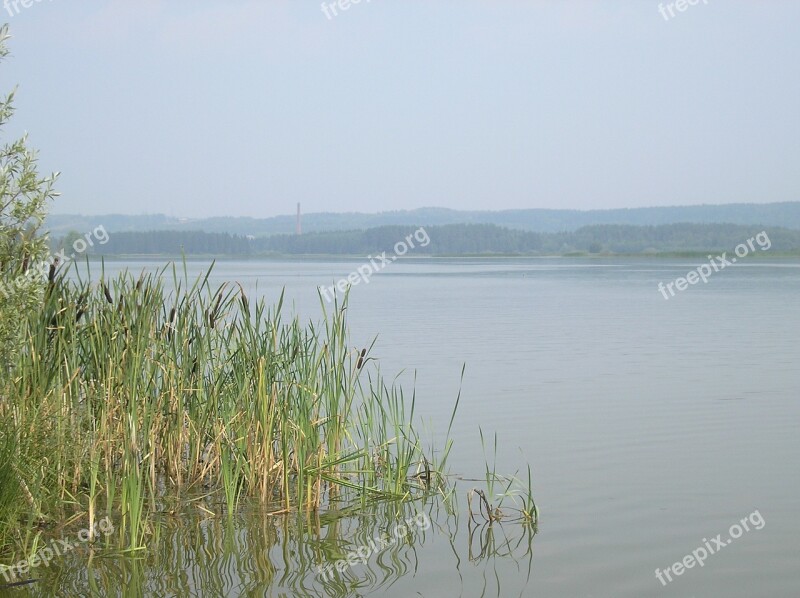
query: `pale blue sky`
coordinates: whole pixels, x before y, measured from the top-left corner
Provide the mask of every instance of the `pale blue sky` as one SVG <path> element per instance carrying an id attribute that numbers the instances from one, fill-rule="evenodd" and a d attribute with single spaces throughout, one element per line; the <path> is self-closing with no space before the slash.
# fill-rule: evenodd
<path id="1" fill-rule="evenodd" d="M 317 1 L 297 0 L 43 0 L 10 16 L 12 56 L 0 66 L 0 90 L 20 84 L 16 117 L 2 138 L 27 130 L 45 169 L 63 171 L 54 212 L 116 213 L 165 213 L 177 216 L 242 215 L 260 217 L 292 212 L 298 200 L 306 211 L 380 211 L 436 205 L 462 209 L 495 209 L 541 207 L 582 209 L 682 204 L 800 200 L 800 35 L 800 3 L 795 0 L 703 0 L 666 22 L 654 1 L 364 0 L 329 21 Z"/>

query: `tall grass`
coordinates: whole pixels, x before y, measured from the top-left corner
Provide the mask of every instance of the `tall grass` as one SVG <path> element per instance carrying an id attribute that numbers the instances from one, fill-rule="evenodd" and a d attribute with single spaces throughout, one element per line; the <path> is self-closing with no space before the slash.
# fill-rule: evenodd
<path id="1" fill-rule="evenodd" d="M 9 535 L 11 531 L 8 527 L 9 522 L 15 519 L 16 515 L 18 502 L 21 497 L 21 490 L 15 470 L 15 462 L 16 444 L 13 427 L 6 421 L 0 420 L 0 537 Z"/>
<path id="2" fill-rule="evenodd" d="M 0 474 L 20 483 L 0 483 L 0 509 L 7 488 L 29 487 L 33 507 L 47 521 L 59 521 L 84 513 L 92 522 L 107 515 L 113 519 L 122 549 L 137 550 L 153 532 L 153 515 L 193 501 L 206 510 L 210 494 L 229 515 L 244 498 L 261 501 L 270 512 L 317 511 L 334 502 L 413 498 L 431 490 L 442 480 L 435 458 L 424 450 L 413 424 L 415 399 L 393 384 L 386 383 L 364 349 L 350 346 L 343 305 L 336 304 L 319 327 L 282 316 L 283 297 L 271 308 L 262 299 L 252 304 L 240 286 L 210 286 L 210 270 L 193 282 L 174 267 L 136 277 L 128 273 L 94 284 L 60 275 L 48 285 L 42 308 L 28 316 L 27 346 L 17 359 L 12 379 L 0 384 L 0 422 L 13 420 L 13 434 L 30 440 L 24 459 L 38 464 L 13 471 L 0 467 Z M 165 278 L 172 276 L 172 290 L 165 289 Z"/>

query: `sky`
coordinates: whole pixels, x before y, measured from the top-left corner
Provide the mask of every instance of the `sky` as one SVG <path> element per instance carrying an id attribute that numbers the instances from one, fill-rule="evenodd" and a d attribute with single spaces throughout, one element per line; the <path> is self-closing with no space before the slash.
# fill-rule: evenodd
<path id="1" fill-rule="evenodd" d="M 15 117 L 0 134 L 3 143 L 27 132 L 44 172 L 61 171 L 53 213 L 165 214 L 178 217 L 240 216 L 261 217 L 293 213 L 298 201 L 306 212 L 376 212 L 432 206 L 466 209 L 572 208 L 585 209 L 800 200 L 800 3 L 795 0 L 700 0 L 694 5 L 648 0 L 367 0 L 334 10 L 316 0 L 34 0 L 0 7 L 11 30 L 11 56 L 0 64 L 0 93 L 18 87 Z"/>

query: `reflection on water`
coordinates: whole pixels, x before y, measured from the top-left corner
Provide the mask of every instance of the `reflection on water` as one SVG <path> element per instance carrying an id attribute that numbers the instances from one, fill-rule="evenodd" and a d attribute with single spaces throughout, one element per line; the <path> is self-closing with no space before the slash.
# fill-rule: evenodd
<path id="1" fill-rule="evenodd" d="M 162 516 L 144 553 L 138 555 L 122 555 L 79 549 L 52 563 L 48 568 L 35 570 L 36 583 L 4 592 L 11 596 L 199 596 L 326 596 L 337 597 L 385 594 L 400 580 L 407 577 L 412 588 L 422 558 L 451 557 L 458 571 L 467 566 L 480 571 L 483 585 L 474 595 L 501 596 L 503 588 L 497 562 L 509 562 L 529 581 L 532 564 L 534 529 L 530 526 L 514 524 L 459 522 L 456 510 L 447 510 L 440 501 L 373 504 L 363 508 L 308 514 L 270 516 L 258 508 L 244 509 L 233 517 L 208 517 L 187 511 L 177 516 Z M 422 596 L 432 589 L 418 585 Z"/>
<path id="2" fill-rule="evenodd" d="M 394 546 L 383 560 L 371 556 L 367 569 L 383 583 L 371 582 L 360 565 L 347 572 L 355 595 L 408 596 L 518 596 L 595 598 L 800 596 L 796 551 L 800 527 L 797 512 L 798 477 L 789 474 L 800 450 L 800 368 L 800 308 L 800 262 L 796 260 L 752 261 L 666 302 L 656 286 L 697 266 L 694 259 L 536 259 L 440 259 L 400 261 L 351 292 L 349 313 L 354 345 L 364 346 L 379 334 L 374 353 L 385 372 L 408 371 L 402 381 L 416 384 L 419 411 L 435 431 L 444 432 L 459 385 L 462 365 L 467 364 L 461 403 L 451 434 L 457 448 L 449 461 L 453 473 L 474 477 L 484 462 L 479 429 L 497 431 L 501 442 L 498 469 L 512 473 L 524 461 L 532 464 L 535 497 L 543 512 L 534 560 L 518 526 L 468 528 L 465 487 L 459 490 L 462 520 L 433 511 L 433 528 L 417 536 L 413 551 Z M 287 301 L 302 318 L 321 319 L 317 286 L 328 285 L 351 272 L 358 261 L 253 261 L 218 263 L 215 282 L 239 280 L 251 295 L 275 301 L 285 287 Z M 756 508 L 771 522 L 758 535 L 749 535 L 705 566 L 663 588 L 653 573 Z M 290 540 L 282 546 L 275 536 L 276 548 L 253 555 L 238 547 L 228 560 L 261 564 L 222 586 L 231 595 L 294 595 L 280 549 L 300 551 Z M 198 570 L 224 560 L 204 555 L 201 566 L 163 568 L 147 565 L 138 576 L 154 587 L 175 576 L 195 595 L 218 595 L 212 586 L 201 588 Z M 11 595 L 80 595 L 76 588 L 86 588 L 86 555 L 75 555 L 62 579 L 43 579 L 49 585 L 7 593 Z M 94 559 L 91 571 L 117 571 L 109 596 L 127 584 L 131 561 Z M 240 548 L 252 532 L 245 523 L 206 522 L 194 526 L 218 529 L 217 538 L 234 536 Z M 340 522 L 339 535 L 349 541 L 353 526 L 391 527 L 397 518 L 376 516 Z M 302 575 L 311 593 L 326 594 L 312 569 L 322 563 L 312 559 Z M 160 262 L 107 262 L 107 271 L 154 269 Z M 291 527 L 288 522 L 263 518 L 253 512 L 246 519 L 260 528 Z M 407 573 L 400 578 L 380 568 L 384 562 L 399 570 L 390 554 L 403 555 Z M 156 562 L 170 533 L 167 521 L 147 563 Z M 190 274 L 206 270 L 208 263 L 191 262 Z M 46 575 L 62 575 L 52 565 Z M 191 524 L 173 521 L 180 531 Z"/>

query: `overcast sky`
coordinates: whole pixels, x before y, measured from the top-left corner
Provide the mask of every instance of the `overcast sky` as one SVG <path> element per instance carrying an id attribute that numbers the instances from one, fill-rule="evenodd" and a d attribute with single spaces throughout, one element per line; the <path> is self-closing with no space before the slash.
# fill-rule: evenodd
<path id="1" fill-rule="evenodd" d="M 701 0 L 664 18 L 656 1 L 364 0 L 328 19 L 316 0 L 45 0 L 2 10 L 12 32 L 11 56 L 0 65 L 0 91 L 19 85 L 16 114 L 3 140 L 27 131 L 45 170 L 60 170 L 62 194 L 52 212 L 265 216 L 292 213 L 300 201 L 304 211 L 380 211 L 437 205 L 465 210 L 539 207 L 584 209 L 685 204 L 800 200 L 800 3 L 795 0 Z"/>

